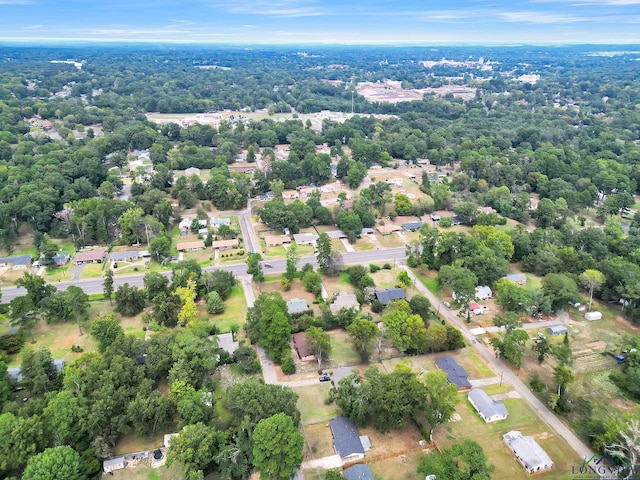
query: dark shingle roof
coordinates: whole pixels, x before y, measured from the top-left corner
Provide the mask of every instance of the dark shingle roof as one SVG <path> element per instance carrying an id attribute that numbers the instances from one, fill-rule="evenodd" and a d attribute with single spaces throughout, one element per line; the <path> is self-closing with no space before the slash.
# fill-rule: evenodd
<path id="1" fill-rule="evenodd" d="M 422 221 L 415 221 L 413 222 L 409 222 L 402 225 L 402 226 L 405 230 L 414 231 L 420 229 L 423 223 Z"/>
<path id="2" fill-rule="evenodd" d="M 29 265 L 32 260 L 32 256 L 28 254 L 24 255 L 9 257 L 0 258 L 0 263 L 5 263 L 13 265 L 13 266 L 18 265 Z"/>
<path id="3" fill-rule="evenodd" d="M 376 290 L 375 293 L 376 297 L 383 305 L 387 305 L 389 303 L 394 300 L 401 299 L 406 299 L 406 293 L 404 289 L 400 288 L 389 288 L 385 290 Z"/>
<path id="4" fill-rule="evenodd" d="M 454 384 L 459 388 L 471 388 L 471 385 L 468 379 L 468 375 L 464 368 L 459 365 L 452 357 L 446 356 L 442 356 L 435 360 L 436 365 L 447 374 L 448 383 Z"/>
<path id="5" fill-rule="evenodd" d="M 344 477 L 348 480 L 374 480 L 374 476 L 368 464 L 358 464 L 344 470 L 343 473 Z"/>
<path id="6" fill-rule="evenodd" d="M 360 440 L 356 426 L 348 417 L 337 417 L 331 420 L 330 424 L 334 440 L 335 448 L 341 458 L 344 458 L 354 454 L 365 454 L 364 448 Z"/>

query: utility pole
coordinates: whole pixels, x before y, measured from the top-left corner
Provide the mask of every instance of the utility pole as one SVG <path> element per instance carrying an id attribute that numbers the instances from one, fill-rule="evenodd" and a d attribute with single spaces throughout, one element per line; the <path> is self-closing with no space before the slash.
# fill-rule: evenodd
<path id="1" fill-rule="evenodd" d="M 352 116 L 354 113 L 354 90 L 352 90 L 351 93 L 351 110 Z"/>

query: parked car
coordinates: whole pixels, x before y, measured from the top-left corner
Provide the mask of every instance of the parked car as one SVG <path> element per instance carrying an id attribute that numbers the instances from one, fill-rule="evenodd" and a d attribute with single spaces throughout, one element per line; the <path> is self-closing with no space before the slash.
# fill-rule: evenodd
<path id="1" fill-rule="evenodd" d="M 265 266 L 263 267 L 272 268 L 272 264 L 268 263 L 264 263 L 263 265 Z"/>
<path id="2" fill-rule="evenodd" d="M 443 302 L 443 304 L 446 308 L 450 308 L 451 306 L 452 305 L 448 302 L 447 301 Z"/>
<path id="3" fill-rule="evenodd" d="M 319 381 L 322 382 L 326 382 L 331 380 L 330 376 L 326 373 L 319 377 Z"/>

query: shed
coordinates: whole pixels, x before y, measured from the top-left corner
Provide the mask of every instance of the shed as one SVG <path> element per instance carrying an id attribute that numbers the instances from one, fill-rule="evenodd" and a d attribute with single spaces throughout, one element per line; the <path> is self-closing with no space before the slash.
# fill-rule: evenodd
<path id="1" fill-rule="evenodd" d="M 474 311 L 482 308 L 481 307 L 478 303 L 474 302 L 470 302 L 468 305 L 468 310 L 476 312 Z"/>
<path id="2" fill-rule="evenodd" d="M 494 400 L 483 390 L 479 389 L 472 389 L 468 395 L 468 400 L 478 413 L 483 420 L 488 423 L 506 419 L 508 415 L 508 411 L 502 402 Z"/>
<path id="3" fill-rule="evenodd" d="M 520 431 L 510 431 L 503 435 L 503 440 L 505 443 L 515 455 L 518 460 L 523 466 L 526 472 L 531 473 L 538 472 L 549 469 L 553 467 L 553 462 L 547 454 L 537 443 L 532 437 L 522 435 Z"/>
<path id="4" fill-rule="evenodd" d="M 336 417 L 330 421 L 330 425 L 334 440 L 334 446 L 337 453 L 341 458 L 343 463 L 353 461 L 364 458 L 365 450 L 360 439 L 357 429 L 353 421 L 346 417 Z"/>
<path id="5" fill-rule="evenodd" d="M 562 335 L 568 333 L 568 332 L 567 328 L 563 325 L 554 325 L 547 327 L 547 331 L 550 335 L 555 336 Z"/>
<path id="6" fill-rule="evenodd" d="M 383 290 L 375 290 L 376 299 L 385 306 L 394 300 L 402 299 L 406 299 L 406 293 L 404 289 L 400 288 L 390 288 Z"/>
<path id="7" fill-rule="evenodd" d="M 354 308 L 358 310 L 360 309 L 360 305 L 355 294 L 341 293 L 336 296 L 335 300 L 330 306 L 331 312 L 336 316 L 343 308 L 346 309 Z"/>
<path id="8" fill-rule="evenodd" d="M 290 314 L 296 314 L 304 312 L 310 309 L 309 308 L 306 300 L 302 299 L 295 298 L 287 301 L 287 312 Z"/>
<path id="9" fill-rule="evenodd" d="M 348 480 L 376 480 L 368 464 L 357 464 L 353 466 L 345 469 L 343 472 L 344 477 Z"/>
<path id="10" fill-rule="evenodd" d="M 599 320 L 602 318 L 602 313 L 598 311 L 591 311 L 593 312 L 588 312 L 585 314 L 585 318 L 590 321 L 594 321 Z"/>
<path id="11" fill-rule="evenodd" d="M 448 382 L 457 386 L 458 390 L 467 390 L 471 389 L 471 385 L 468 379 L 468 375 L 465 369 L 458 364 L 451 356 L 443 356 L 436 359 L 435 363 L 437 367 L 444 371 L 447 375 Z"/>
<path id="12" fill-rule="evenodd" d="M 315 357 L 313 353 L 309 347 L 307 343 L 306 332 L 298 332 L 292 336 L 294 348 L 298 354 L 300 360 L 305 361 L 313 360 Z"/>
<path id="13" fill-rule="evenodd" d="M 486 300 L 492 297 L 493 293 L 490 287 L 488 286 L 477 286 L 475 289 L 475 295 L 478 300 Z"/>
<path id="14" fill-rule="evenodd" d="M 112 458 L 103 461 L 103 470 L 105 473 L 109 473 L 115 470 L 124 469 L 126 465 L 124 455 L 119 457 Z"/>

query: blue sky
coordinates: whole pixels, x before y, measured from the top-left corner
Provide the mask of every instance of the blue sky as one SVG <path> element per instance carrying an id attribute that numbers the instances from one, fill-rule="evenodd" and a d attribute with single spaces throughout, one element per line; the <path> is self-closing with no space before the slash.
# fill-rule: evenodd
<path id="1" fill-rule="evenodd" d="M 0 39 L 63 39 L 234 43 L 239 44 L 327 43 L 340 44 L 457 44 L 640 43 L 640 0 L 447 0 L 443 1 L 419 0 L 110 0 L 0 0 Z"/>

